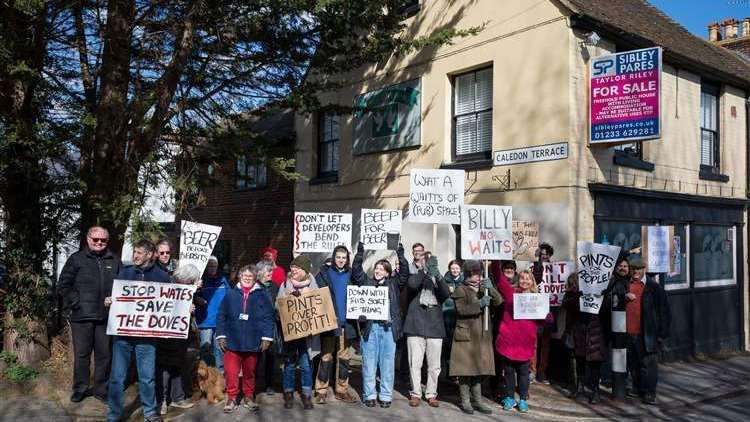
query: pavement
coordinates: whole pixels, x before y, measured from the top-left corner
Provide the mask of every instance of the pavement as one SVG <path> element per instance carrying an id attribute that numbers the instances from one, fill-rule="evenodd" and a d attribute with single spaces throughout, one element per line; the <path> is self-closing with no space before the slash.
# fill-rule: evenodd
<path id="1" fill-rule="evenodd" d="M 295 396 L 295 409 L 283 410 L 281 394 L 257 394 L 257 400 L 262 409 L 255 414 L 241 407 L 230 414 L 223 414 L 221 404 L 209 406 L 204 399 L 197 401 L 195 408 L 187 410 L 170 409 L 165 421 L 280 421 L 284 422 L 318 420 L 349 422 L 363 420 L 370 422 L 389 422 L 393 420 L 442 422 L 527 420 L 538 421 L 609 421 L 632 420 L 667 421 L 742 421 L 750 419 L 750 353 L 727 358 L 663 364 L 659 368 L 658 405 L 650 406 L 632 398 L 622 402 L 611 400 L 606 389 L 602 395 L 602 403 L 590 405 L 586 397 L 574 400 L 567 397 L 568 391 L 561 386 L 535 383 L 530 386 L 530 413 L 504 412 L 499 405 L 487 398 L 494 411 L 492 415 L 464 415 L 458 407 L 457 386 L 447 381 L 440 384 L 440 408 L 430 408 L 425 402 L 417 408 L 409 407 L 407 392 L 402 383 L 397 382 L 392 408 L 365 408 L 361 403 L 347 404 L 331 399 L 327 405 L 318 405 L 311 411 L 303 411 L 299 399 Z M 39 398 L 28 395 L 9 395 L 0 390 L 0 421 L 24 422 L 29 421 L 102 421 L 107 408 L 92 397 L 79 404 L 68 403 L 67 396 Z M 142 420 L 136 386 L 131 386 L 126 393 L 126 405 L 131 421 Z M 358 367 L 352 378 L 352 386 L 355 391 L 361 391 Z"/>

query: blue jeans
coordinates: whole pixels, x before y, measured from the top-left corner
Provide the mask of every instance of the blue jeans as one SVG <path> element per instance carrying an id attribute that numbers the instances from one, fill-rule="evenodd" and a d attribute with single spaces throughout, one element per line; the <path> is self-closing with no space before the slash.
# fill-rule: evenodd
<path id="1" fill-rule="evenodd" d="M 215 340 L 215 328 L 199 328 L 200 346 L 200 354 L 201 358 L 207 365 L 216 367 L 223 375 L 224 370 L 223 359 L 223 353 Z"/>
<path id="2" fill-rule="evenodd" d="M 376 375 L 378 368 L 380 371 L 380 391 L 379 398 L 381 402 L 391 402 L 393 389 L 394 377 L 395 343 L 391 329 L 387 329 L 378 323 L 372 323 L 368 338 L 361 340 L 361 345 L 363 365 L 362 369 L 363 377 L 363 400 L 375 400 L 378 396 L 376 388 Z"/>
<path id="3" fill-rule="evenodd" d="M 297 368 L 300 369 L 301 390 L 303 395 L 312 396 L 312 388 L 313 384 L 311 363 L 307 349 L 307 342 L 303 339 L 284 346 L 285 348 L 284 352 L 283 383 L 283 388 L 284 392 L 293 392 L 296 386 L 295 377 Z"/>
<path id="4" fill-rule="evenodd" d="M 112 364 L 107 397 L 108 407 L 107 420 L 111 422 L 119 421 L 123 417 L 125 381 L 128 373 L 132 354 L 135 353 L 136 364 L 138 376 L 138 389 L 143 410 L 144 417 L 149 417 L 157 414 L 157 410 L 155 394 L 155 368 L 156 348 L 154 339 L 130 337 L 115 337 L 113 342 L 112 359 Z"/>

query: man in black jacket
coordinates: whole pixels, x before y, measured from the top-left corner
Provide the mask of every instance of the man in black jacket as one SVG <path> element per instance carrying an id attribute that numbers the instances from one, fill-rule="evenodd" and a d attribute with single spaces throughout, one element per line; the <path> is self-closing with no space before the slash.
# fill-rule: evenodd
<path id="1" fill-rule="evenodd" d="M 70 309 L 70 321 L 74 350 L 74 363 L 73 392 L 70 398 L 71 402 L 81 402 L 89 393 L 89 370 L 91 353 L 94 352 L 95 363 L 93 395 L 99 400 L 106 401 L 108 379 L 111 355 L 110 350 L 110 339 L 106 334 L 108 310 L 105 306 L 105 298 L 111 295 L 113 279 L 121 268 L 120 260 L 107 248 L 109 232 L 102 227 L 94 226 L 89 229 L 86 236 L 87 246 L 69 257 L 60 274 L 59 284 L 66 308 Z"/>

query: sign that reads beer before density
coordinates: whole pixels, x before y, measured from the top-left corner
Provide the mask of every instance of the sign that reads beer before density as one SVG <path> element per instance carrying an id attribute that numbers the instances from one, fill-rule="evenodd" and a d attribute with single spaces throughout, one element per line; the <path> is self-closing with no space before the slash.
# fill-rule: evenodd
<path id="1" fill-rule="evenodd" d="M 107 327 L 107 335 L 187 339 L 190 325 L 190 311 L 196 286 L 183 284 L 120 280 L 114 280 L 112 290 L 112 302 L 109 313 Z"/>
<path id="2" fill-rule="evenodd" d="M 560 142 L 551 144 L 529 147 L 505 150 L 498 151 L 494 152 L 494 166 L 500 166 L 535 162 L 559 160 L 568 158 L 568 142 Z"/>
<path id="3" fill-rule="evenodd" d="M 204 271 L 218 239 L 222 228 L 218 226 L 209 225 L 182 220 L 181 224 L 179 265 L 193 264 L 199 269 L 201 273 Z"/>
<path id="4" fill-rule="evenodd" d="M 369 320 L 382 321 L 386 321 L 390 320 L 390 312 L 389 289 L 386 287 L 362 286 L 347 286 L 347 304 L 346 319 L 357 320 L 361 315 Z"/>
<path id="5" fill-rule="evenodd" d="M 277 298 L 277 307 L 280 318 L 283 338 L 285 342 L 337 329 L 338 324 L 329 289 L 322 288 L 308 291 L 297 296 L 291 294 Z"/>
<path id="6" fill-rule="evenodd" d="M 342 245 L 351 250 L 352 230 L 352 214 L 346 213 L 327 213 L 305 212 L 295 212 L 294 220 L 293 247 L 295 254 L 325 252 L 329 253 L 337 246 Z"/>
<path id="7" fill-rule="evenodd" d="M 414 223 L 460 224 L 461 216 L 461 207 L 464 203 L 464 183 L 465 171 L 458 170 L 412 169 L 410 173 L 410 193 L 408 221 Z"/>
<path id="8" fill-rule="evenodd" d="M 513 259 L 512 218 L 512 207 L 508 206 L 466 205 L 461 209 L 461 259 L 477 259 L 508 260 Z"/>
<path id="9" fill-rule="evenodd" d="M 590 79 L 590 144 L 624 142 L 657 138 L 661 136 L 660 113 L 660 106 L 662 58 L 662 51 L 660 47 L 654 47 L 591 58 Z"/>
<path id="10" fill-rule="evenodd" d="M 402 224 L 401 210 L 389 209 L 363 209 L 361 211 L 360 241 L 363 243 L 366 250 L 387 250 L 387 237 L 388 233 L 397 234 L 401 232 L 401 222 Z"/>

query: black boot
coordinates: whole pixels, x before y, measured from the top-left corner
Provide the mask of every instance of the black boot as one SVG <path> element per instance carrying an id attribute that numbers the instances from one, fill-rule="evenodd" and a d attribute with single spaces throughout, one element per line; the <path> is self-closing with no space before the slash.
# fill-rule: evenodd
<path id="1" fill-rule="evenodd" d="M 284 402 L 284 408 L 287 409 L 292 409 L 293 407 L 293 392 L 284 392 L 283 396 Z"/>
<path id="2" fill-rule="evenodd" d="M 313 409 L 313 404 L 310 396 L 303 394 L 301 396 L 301 400 L 303 405 L 303 409 L 305 410 L 309 410 Z"/>
<path id="3" fill-rule="evenodd" d="M 591 395 L 589 399 L 589 403 L 592 404 L 598 404 L 600 401 L 599 387 L 598 386 L 593 386 Z"/>

